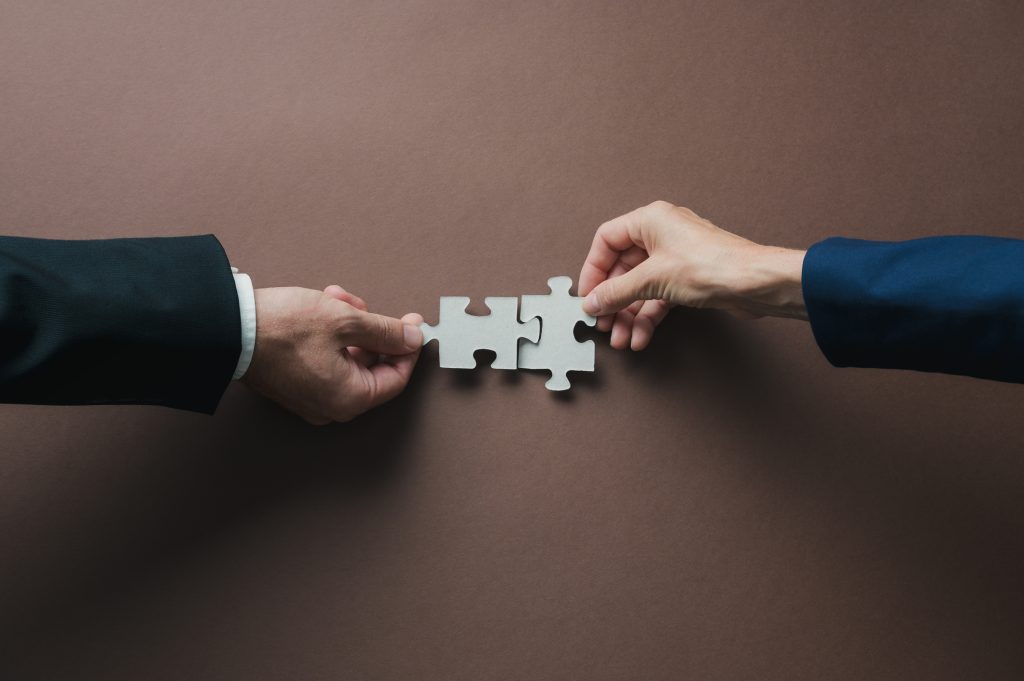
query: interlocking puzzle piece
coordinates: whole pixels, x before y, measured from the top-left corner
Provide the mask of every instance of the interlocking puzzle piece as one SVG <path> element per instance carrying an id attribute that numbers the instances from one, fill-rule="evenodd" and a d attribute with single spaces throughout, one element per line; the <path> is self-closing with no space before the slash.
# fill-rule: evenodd
<path id="1" fill-rule="evenodd" d="M 466 297 L 441 297 L 438 325 L 421 325 L 425 344 L 437 338 L 439 345 L 439 363 L 441 367 L 471 369 L 477 367 L 473 352 L 482 349 L 494 351 L 497 355 L 490 367 L 497 369 L 516 369 L 519 339 L 523 338 L 535 342 L 540 338 L 541 321 L 533 318 L 524 323 L 519 322 L 517 310 L 519 300 L 514 297 L 488 297 L 483 300 L 491 312 L 486 316 L 470 315 L 465 311 L 471 300 Z"/>
<path id="2" fill-rule="evenodd" d="M 573 283 L 571 277 L 559 276 L 548 279 L 549 295 L 522 295 L 521 318 L 533 320 L 539 316 L 542 322 L 540 341 L 535 344 L 525 344 L 520 347 L 518 364 L 519 368 L 550 370 L 551 378 L 544 384 L 547 389 L 555 391 L 569 389 L 570 385 L 567 375 L 567 371 L 594 371 L 595 353 L 595 343 L 591 340 L 581 343 L 575 339 L 574 330 L 577 323 L 583 322 L 589 326 L 595 326 L 596 318 L 582 311 L 582 298 L 569 295 L 569 291 Z"/>

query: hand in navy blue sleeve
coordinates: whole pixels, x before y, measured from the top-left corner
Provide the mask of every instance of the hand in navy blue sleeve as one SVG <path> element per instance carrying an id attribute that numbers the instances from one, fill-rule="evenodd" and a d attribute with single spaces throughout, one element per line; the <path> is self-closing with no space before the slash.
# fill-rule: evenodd
<path id="1" fill-rule="evenodd" d="M 657 325 L 674 305 L 717 308 L 745 317 L 774 316 L 809 320 L 816 340 L 828 360 L 836 366 L 896 368 L 955 374 L 1024 383 L 1024 240 L 966 236 L 939 237 L 899 242 L 875 242 L 835 238 L 813 245 L 807 252 L 759 245 L 720 228 L 687 209 L 660 201 L 600 225 L 580 275 L 580 294 L 586 296 L 584 310 L 599 316 L 598 329 L 611 331 L 611 346 L 639 350 L 647 346 Z"/>

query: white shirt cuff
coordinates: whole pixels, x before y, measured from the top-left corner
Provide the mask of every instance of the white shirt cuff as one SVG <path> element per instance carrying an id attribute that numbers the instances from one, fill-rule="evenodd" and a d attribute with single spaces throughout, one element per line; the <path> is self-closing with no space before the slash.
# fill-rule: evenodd
<path id="1" fill-rule="evenodd" d="M 256 338 L 256 318 L 254 289 L 250 278 L 247 274 L 239 273 L 237 267 L 231 267 L 238 298 L 241 323 L 241 350 L 232 380 L 237 380 L 244 376 L 250 364 L 254 350 Z"/>

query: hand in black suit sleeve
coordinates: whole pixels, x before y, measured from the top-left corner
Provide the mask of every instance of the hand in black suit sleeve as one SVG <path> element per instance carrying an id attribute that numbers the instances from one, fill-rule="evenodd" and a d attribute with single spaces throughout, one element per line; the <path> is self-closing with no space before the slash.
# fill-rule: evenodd
<path id="1" fill-rule="evenodd" d="M 212 413 L 232 376 L 242 345 L 237 293 L 226 255 L 215 236 L 67 241 L 0 236 L 0 401 L 14 403 L 61 404 L 151 404 Z"/>

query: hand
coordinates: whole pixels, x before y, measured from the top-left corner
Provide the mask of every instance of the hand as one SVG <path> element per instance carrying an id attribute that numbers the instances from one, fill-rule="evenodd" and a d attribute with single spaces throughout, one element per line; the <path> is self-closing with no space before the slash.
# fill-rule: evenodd
<path id="1" fill-rule="evenodd" d="M 255 290 L 257 330 L 253 359 L 242 382 L 313 424 L 322 425 L 334 421 L 346 421 L 397 396 L 406 386 L 418 358 L 422 344 L 421 317 L 413 313 L 397 319 L 369 313 L 363 300 L 338 286 L 328 286 L 323 292 L 296 287 L 259 289 Z"/>
<path id="2" fill-rule="evenodd" d="M 586 297 L 583 310 L 599 317 L 597 329 L 611 332 L 612 348 L 640 350 L 648 345 L 656 328 L 673 305 L 724 309 L 745 317 L 770 315 L 806 319 L 801 287 L 802 251 L 762 246 L 717 227 L 688 209 L 658 201 L 600 225 L 579 278 L 579 294 Z"/>

